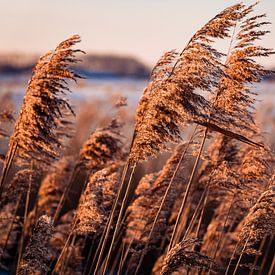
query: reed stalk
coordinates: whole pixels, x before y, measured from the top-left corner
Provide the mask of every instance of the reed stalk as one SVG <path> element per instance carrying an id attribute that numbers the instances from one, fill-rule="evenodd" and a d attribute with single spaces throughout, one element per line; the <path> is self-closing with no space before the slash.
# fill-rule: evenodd
<path id="1" fill-rule="evenodd" d="M 249 239 L 248 237 L 244 245 L 239 257 L 238 256 L 238 260 L 237 262 L 234 270 L 232 275 L 236 275 L 238 269 L 242 258 L 244 253 L 249 240 Z"/>
<path id="2" fill-rule="evenodd" d="M 272 262 L 272 263 L 269 269 L 268 275 L 272 275 L 274 273 L 275 265 L 275 257 L 274 255 Z"/>
<path id="3" fill-rule="evenodd" d="M 120 184 L 118 192 L 113 205 L 112 208 L 108 221 L 105 228 L 106 230 L 102 235 L 102 242 L 101 239 L 98 247 L 99 249 L 99 254 L 97 259 L 96 266 L 94 272 L 95 275 L 96 273 L 99 268 L 103 255 L 105 247 L 107 243 L 111 228 L 114 220 L 115 212 L 119 202 L 120 197 L 122 193 L 124 186 L 124 184 L 128 170 L 129 166 L 129 162 L 127 161 L 124 167 L 121 179 L 121 184 Z M 93 264 L 92 263 L 89 273 L 90 275 L 92 272 L 92 268 Z M 97 256 L 97 251 L 95 256 L 96 258 Z"/>
<path id="4" fill-rule="evenodd" d="M 103 270 L 103 274 L 105 274 L 107 269 L 108 265 L 111 255 L 113 247 L 121 221 L 123 217 L 124 211 L 128 198 L 131 184 L 132 180 L 136 167 L 137 164 L 135 162 L 132 167 L 132 170 L 129 179 L 126 189 L 125 194 L 122 201 L 119 213 L 112 238 L 106 258 Z"/>
<path id="5" fill-rule="evenodd" d="M 19 266 L 23 252 L 24 246 L 24 241 L 26 236 L 26 232 L 27 218 L 29 209 L 30 199 L 31 189 L 33 181 L 32 175 L 33 163 L 31 163 L 31 172 L 29 175 L 29 180 L 27 192 L 26 200 L 24 204 L 25 205 L 23 221 L 23 226 L 21 235 L 19 243 L 19 249 L 18 247 L 19 252 L 18 253 L 17 267 L 17 271 L 18 273 Z"/>
<path id="6" fill-rule="evenodd" d="M 201 142 L 199 151 L 194 164 L 189 180 L 187 186 L 184 197 L 182 201 L 181 205 L 177 218 L 173 231 L 168 247 L 168 253 L 174 245 L 178 240 L 174 239 L 177 232 L 178 227 L 182 213 L 187 201 L 187 198 L 189 194 L 194 178 L 199 162 L 200 158 L 205 142 L 207 134 L 208 131 L 206 129 L 204 132 L 203 138 Z"/>
<path id="7" fill-rule="evenodd" d="M 146 252 L 153 233 L 158 219 L 163 208 L 165 202 L 167 198 L 169 192 L 172 186 L 174 180 L 178 172 L 182 162 L 193 139 L 194 138 L 197 127 L 195 127 L 195 128 L 187 143 L 185 148 L 181 155 L 181 156 L 175 169 L 167 187 L 164 195 L 162 199 L 161 203 L 159 207 L 156 215 L 153 222 L 148 238 L 146 242 L 145 247 L 142 252 L 135 274 L 137 274 L 140 268 L 144 257 Z"/>

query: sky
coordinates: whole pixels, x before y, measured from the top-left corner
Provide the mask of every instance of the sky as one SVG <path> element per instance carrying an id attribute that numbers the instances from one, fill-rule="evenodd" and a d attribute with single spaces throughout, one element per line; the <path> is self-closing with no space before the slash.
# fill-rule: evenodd
<path id="1" fill-rule="evenodd" d="M 110 53 L 124 55 L 132 55 L 149 65 L 153 65 L 164 51 L 183 48 L 191 36 L 205 23 L 223 9 L 239 1 L 228 0 L 108 0 L 0 0 L 1 7 L 0 12 L 0 27 L 1 33 L 0 52 L 17 52 L 41 54 L 46 51 L 54 48 L 56 44 L 74 34 L 81 34 L 82 41 L 79 47 L 87 52 L 100 53 Z M 275 48 L 275 0 L 262 0 L 256 9 L 261 13 L 267 13 L 268 19 L 273 24 L 268 28 L 271 32 L 262 42 L 265 47 Z M 275 55 L 262 62 L 266 66 L 275 65 Z M 255 1 L 242 1 L 246 4 L 251 4 Z"/>

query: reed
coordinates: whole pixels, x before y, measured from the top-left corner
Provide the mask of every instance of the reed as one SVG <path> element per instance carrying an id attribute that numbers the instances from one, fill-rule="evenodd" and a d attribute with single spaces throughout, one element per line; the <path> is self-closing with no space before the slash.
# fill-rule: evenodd
<path id="1" fill-rule="evenodd" d="M 273 72 L 260 65 L 261 58 L 269 56 L 275 52 L 260 45 L 260 40 L 269 32 L 265 29 L 269 24 L 265 15 L 255 13 L 258 2 L 252 5 L 238 4 L 226 8 L 210 20 L 195 33 L 181 51 L 173 50 L 165 52 L 156 63 L 138 104 L 133 121 L 122 115 L 120 108 L 127 105 L 124 96 L 110 106 L 105 105 L 103 118 L 98 122 L 99 113 L 94 115 L 93 120 L 83 111 L 83 122 L 74 130 L 73 116 L 74 112 L 67 98 L 70 80 L 76 81 L 80 76 L 74 72 L 73 65 L 78 62 L 76 54 L 83 51 L 73 49 L 80 40 L 78 34 L 62 42 L 52 51 L 40 57 L 29 81 L 23 103 L 7 148 L 1 145 L 3 164 L 1 179 L 0 228 L 0 273 L 4 271 L 10 274 L 111 274 L 164 274 L 252 274 L 272 274 L 274 267 L 274 174 L 274 153 L 265 139 L 261 127 L 265 126 L 271 137 L 274 133 L 269 120 L 258 126 L 256 111 L 257 92 L 251 87 Z M 14 120 L 13 111 L 6 110 L 0 102 L 0 137 L 8 139 L 10 124 Z M 216 42 L 225 40 L 229 45 L 227 54 L 218 51 Z M 134 129 L 130 136 L 123 134 L 130 131 L 123 126 L 132 124 Z M 91 128 L 95 129 L 88 135 Z"/>

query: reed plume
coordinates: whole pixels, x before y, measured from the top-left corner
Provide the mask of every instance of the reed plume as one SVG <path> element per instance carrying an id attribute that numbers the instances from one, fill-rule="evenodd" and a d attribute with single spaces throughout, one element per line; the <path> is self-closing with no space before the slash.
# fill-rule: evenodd
<path id="1" fill-rule="evenodd" d="M 18 157 L 27 161 L 34 159 L 38 161 L 49 163 L 57 159 L 59 150 L 61 146 L 60 138 L 56 134 L 56 130 L 57 124 L 62 124 L 62 108 L 67 109 L 74 113 L 68 102 L 63 97 L 64 94 L 70 92 L 66 80 L 75 80 L 81 77 L 69 69 L 69 65 L 77 62 L 75 54 L 81 50 L 73 50 L 71 47 L 80 42 L 80 37 L 76 35 L 60 43 L 54 50 L 47 53 L 40 58 L 33 71 L 32 76 L 29 82 L 20 115 L 16 123 L 14 131 L 10 141 L 11 144 L 17 144 L 17 149 Z"/>
<path id="2" fill-rule="evenodd" d="M 22 275 L 33 274 L 45 274 L 49 270 L 48 265 L 49 261 L 49 257 L 48 242 L 53 233 L 53 228 L 51 219 L 45 215 L 39 218 L 36 225 L 34 229 L 31 237 L 26 247 L 18 268 L 18 274 Z"/>
<path id="3" fill-rule="evenodd" d="M 180 140 L 180 132 L 179 127 L 186 124 L 195 122 L 208 127 L 212 130 L 221 132 L 234 138 L 250 143 L 247 139 L 227 130 L 221 129 L 222 124 L 225 129 L 233 125 L 236 129 L 237 125 L 232 117 L 228 114 L 217 108 L 203 97 L 193 92 L 198 89 L 210 92 L 214 87 L 218 87 L 220 78 L 224 75 L 224 67 L 220 60 L 223 55 L 212 47 L 213 39 L 217 38 L 222 39 L 228 37 L 229 29 L 235 25 L 236 20 L 238 20 L 240 11 L 245 7 L 239 4 L 226 9 L 213 18 L 192 37 L 187 45 L 176 60 L 173 53 L 165 56 L 166 62 L 159 61 L 165 64 L 170 72 L 167 77 L 163 77 L 161 72 L 161 81 L 153 72 L 153 77 L 144 92 L 137 109 L 135 131 L 129 161 L 135 163 L 146 159 L 150 156 L 154 156 L 161 151 L 167 149 L 166 143 L 171 142 L 176 142 Z"/>
<path id="4" fill-rule="evenodd" d="M 39 60 L 32 73 L 23 102 L 19 117 L 16 122 L 13 133 L 10 139 L 9 149 L 5 161 L 1 177 L 0 192 L 2 194 L 4 183 L 15 155 L 17 152 L 17 160 L 20 165 L 25 164 L 30 165 L 31 160 L 37 166 L 40 164 L 49 164 L 58 158 L 62 142 L 62 138 L 57 128 L 59 127 L 64 128 L 68 124 L 64 119 L 63 114 L 67 115 L 67 109 L 73 114 L 73 111 L 66 99 L 63 98 L 66 93 L 70 92 L 67 81 L 65 80 L 72 80 L 76 81 L 80 76 L 70 70 L 69 65 L 78 61 L 75 56 L 76 53 L 81 51 L 72 49 L 73 46 L 80 41 L 80 37 L 75 35 L 59 44 L 54 50 L 43 55 Z"/>
<path id="5" fill-rule="evenodd" d="M 41 175 L 40 171 L 36 170 L 35 171 L 31 169 L 25 168 L 26 169 L 18 170 L 10 182 L 5 191 L 3 198 L 1 202 L 1 205 L 3 205 L 10 202 L 14 204 L 15 204 L 16 201 L 20 200 L 20 206 L 24 207 L 30 182 L 31 182 L 31 194 L 32 194 L 36 195 L 38 191 L 40 181 L 39 180 Z"/>
<path id="6" fill-rule="evenodd" d="M 215 95 L 211 99 L 217 107 L 223 110 L 236 120 L 243 133 L 247 136 L 255 135 L 258 131 L 254 121 L 255 114 L 253 106 L 256 94 L 251 88 L 251 84 L 258 82 L 265 76 L 272 72 L 264 69 L 257 61 L 256 58 L 262 56 L 268 56 L 273 53 L 271 49 L 267 49 L 256 45 L 256 41 L 269 32 L 259 29 L 263 26 L 269 24 L 267 21 L 259 22 L 265 15 L 250 16 L 256 4 L 255 4 L 242 9 L 236 22 L 235 29 L 236 34 L 232 38 L 225 64 L 225 75 L 220 78 L 220 86 L 216 91 Z M 247 174 L 245 171 L 238 171 L 240 166 L 245 169 L 244 165 L 250 163 L 237 153 L 240 149 L 240 144 L 231 138 L 217 133 L 212 146 L 210 146 L 208 152 L 210 159 L 204 163 L 200 173 L 199 184 L 206 186 L 210 183 L 210 197 L 208 200 L 209 209 L 213 210 L 220 202 L 216 201 L 218 191 L 221 198 L 224 194 L 229 200 L 232 195 L 226 193 L 237 188 L 241 188 L 245 182 L 245 178 L 240 178 Z M 250 159 L 259 169 L 260 177 L 264 176 L 262 164 L 265 162 L 263 156 L 261 159 L 260 155 L 265 153 L 258 151 L 258 161 L 256 161 L 256 150 L 252 149 L 250 154 L 254 154 L 254 160 L 252 155 Z M 235 177 L 239 185 L 226 186 L 222 186 L 222 178 L 227 179 L 229 183 Z M 242 194 L 244 195 L 246 191 L 253 192 L 252 185 L 250 190 L 248 181 L 246 189 Z M 245 201 L 244 196 L 243 199 L 234 198 L 236 200 Z M 258 170 L 250 166 L 255 173 Z M 212 214 L 207 212 L 208 217 Z M 242 158 L 244 163 L 240 164 Z M 239 219 L 244 216 L 239 215 Z M 221 220 L 217 217 L 217 222 Z M 246 206 L 245 210 L 250 208 Z M 244 126 L 246 123 L 249 127 Z M 215 180 L 218 185 L 214 184 Z M 226 202 L 224 199 L 221 203 Z M 250 147 L 245 150 L 250 150 Z"/>
<path id="7" fill-rule="evenodd" d="M 163 266 L 161 272 L 162 275 L 167 275 L 179 270 L 184 267 L 186 268 L 188 267 L 192 269 L 196 268 L 196 269 L 200 268 L 209 269 L 212 265 L 212 268 L 217 269 L 217 266 L 210 257 L 204 255 L 196 251 L 193 251 L 191 247 L 196 244 L 198 244 L 198 239 L 188 239 L 182 241 L 174 246 L 169 252 L 167 256 L 164 260 Z"/>
<path id="8" fill-rule="evenodd" d="M 110 124 L 106 127 L 96 129 L 96 131 L 92 133 L 82 147 L 80 151 L 80 165 L 83 165 L 92 172 L 93 171 L 97 171 L 107 166 L 111 162 L 118 160 L 120 160 L 124 157 L 124 153 L 122 149 L 123 140 L 123 136 L 121 134 L 122 123 L 119 123 L 117 119 L 113 119 Z"/>
<path id="9" fill-rule="evenodd" d="M 268 31 L 258 30 L 261 27 L 270 23 L 267 21 L 257 22 L 266 15 L 259 15 L 248 17 L 255 6 L 255 4 L 240 10 L 238 21 L 236 21 L 235 30 L 240 28 L 236 35 L 232 37 L 231 46 L 225 64 L 224 76 L 221 77 L 219 87 L 216 91 L 216 95 L 212 100 L 216 106 L 233 117 L 248 135 L 254 134 L 257 130 L 254 120 L 254 110 L 253 105 L 255 101 L 256 92 L 251 90 L 251 84 L 260 81 L 265 76 L 271 73 L 271 70 L 266 70 L 254 59 L 261 56 L 268 56 L 274 53 L 271 49 L 267 49 L 260 46 L 255 45 L 255 42 L 265 35 Z M 230 138 L 218 134 L 209 150 L 209 154 L 211 157 L 211 161 L 207 162 L 204 166 L 201 173 L 207 178 L 207 174 L 213 170 L 215 166 L 219 166 L 220 162 L 227 161 L 229 166 L 238 165 L 238 157 L 235 156 L 239 149 L 237 143 Z M 251 125 L 248 127 L 243 127 L 244 124 Z"/>
<path id="10" fill-rule="evenodd" d="M 61 158 L 58 162 L 55 162 L 48 173 L 41 183 L 40 188 L 38 193 L 36 209 L 33 210 L 33 214 L 39 217 L 42 215 L 46 215 L 52 217 L 54 215 L 66 185 L 72 174 L 74 166 L 74 162 L 75 158 L 70 156 Z"/>
<path id="11" fill-rule="evenodd" d="M 115 117 L 107 127 L 97 128 L 89 137 L 83 145 L 80 150 L 78 158 L 74 167 L 72 175 L 67 184 L 65 188 L 56 210 L 54 218 L 54 223 L 58 217 L 70 190 L 73 184 L 75 179 L 83 174 L 86 178 L 92 173 L 94 173 L 102 169 L 113 162 L 122 160 L 126 156 L 122 148 L 123 141 L 123 137 L 121 133 L 121 129 L 123 124 L 118 122 L 118 121 Z M 125 101 L 122 100 L 121 103 L 118 103 L 116 108 L 120 108 L 120 107 L 125 105 Z M 85 186 L 85 182 L 80 182 L 79 185 L 81 186 Z M 84 187 L 80 188 L 83 189 Z"/>
<path id="12" fill-rule="evenodd" d="M 253 134 L 254 116 L 254 109 L 253 107 L 257 93 L 252 89 L 250 84 L 260 82 L 264 76 L 266 76 L 272 73 L 272 71 L 266 69 L 255 59 L 261 57 L 268 57 L 275 52 L 271 49 L 268 49 L 258 45 L 255 43 L 270 31 L 262 30 L 261 27 L 270 24 L 270 22 L 264 21 L 259 21 L 265 18 L 265 14 L 255 15 L 251 15 L 256 4 L 249 6 L 241 11 L 236 27 L 234 28 L 239 30 L 238 31 L 232 42 L 232 47 L 226 61 L 225 74 L 220 80 L 220 85 L 217 91 L 218 96 L 215 105 L 234 117 L 238 124 L 242 126 L 245 131 L 250 130 Z M 246 124 L 251 126 L 248 128 L 243 126 Z"/>
<path id="13" fill-rule="evenodd" d="M 75 228 L 75 233 L 82 235 L 90 234 L 101 235 L 107 222 L 110 213 L 112 208 L 112 204 L 116 196 L 119 185 L 122 169 L 122 163 L 117 162 L 109 165 L 109 167 L 103 169 L 91 175 L 88 182 L 85 190 L 80 199 L 79 205 L 76 212 L 76 216 L 77 224 Z"/>
<path id="14" fill-rule="evenodd" d="M 262 193 L 260 197 L 254 206 L 250 210 L 245 220 L 244 224 L 240 233 L 240 241 L 243 242 L 248 241 L 247 248 L 251 247 L 267 236 L 274 235 L 275 231 L 275 204 L 274 206 L 275 190 L 274 183 L 271 183 L 270 187 L 266 191 Z"/>

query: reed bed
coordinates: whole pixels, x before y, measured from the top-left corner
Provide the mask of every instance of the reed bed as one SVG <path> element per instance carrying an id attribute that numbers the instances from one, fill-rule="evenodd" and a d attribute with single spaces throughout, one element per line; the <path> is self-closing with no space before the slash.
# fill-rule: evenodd
<path id="1" fill-rule="evenodd" d="M 122 115 L 127 102 L 124 97 L 112 103 L 112 107 L 84 142 L 83 137 L 87 132 L 87 122 L 73 125 L 74 110 L 67 98 L 72 80 L 76 82 L 81 77 L 73 70 L 73 64 L 80 61 L 82 51 L 74 48 L 81 38 L 75 35 L 60 43 L 55 49 L 42 56 L 33 70 L 20 113 L 16 120 L 11 110 L 5 110 L 0 104 L 0 140 L 9 139 L 9 145 L 2 158 L 0 218 L 0 273 L 13 274 L 191 274 L 199 275 L 214 274 L 275 274 L 274 240 L 275 228 L 274 143 L 269 144 L 262 131 L 268 126 L 258 123 L 256 106 L 257 94 L 251 88 L 253 84 L 261 81 L 263 77 L 273 73 L 260 65 L 260 59 L 274 54 L 273 50 L 265 48 L 259 41 L 266 34 L 269 22 L 265 21 L 266 14 L 256 14 L 257 3 L 250 6 L 238 4 L 229 7 L 219 13 L 194 34 L 182 51 L 171 50 L 163 54 L 153 69 L 150 79 L 137 106 L 134 125 Z M 228 43 L 228 53 L 220 52 L 216 46 L 219 39 Z M 124 124 L 130 125 L 134 128 L 131 136 L 125 135 Z M 14 129 L 10 137 L 7 128 L 15 121 Z M 88 116 L 84 109 L 82 116 L 87 120 Z M 275 129 L 269 120 L 268 129 Z"/>

